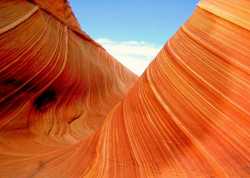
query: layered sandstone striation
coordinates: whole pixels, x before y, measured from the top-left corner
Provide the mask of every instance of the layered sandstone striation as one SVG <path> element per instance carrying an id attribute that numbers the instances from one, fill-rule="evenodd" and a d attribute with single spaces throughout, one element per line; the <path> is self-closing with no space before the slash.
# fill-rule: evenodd
<path id="1" fill-rule="evenodd" d="M 250 2 L 246 0 L 201 0 L 190 18 L 164 46 L 153 61 L 139 78 L 119 63 L 81 29 L 67 1 L 61 0 L 34 0 L 30 1 L 20 0 L 1 0 L 0 5 L 0 178 L 77 178 L 81 177 L 92 178 L 209 178 L 213 177 L 228 178 L 250 178 L 250 30 Z"/>

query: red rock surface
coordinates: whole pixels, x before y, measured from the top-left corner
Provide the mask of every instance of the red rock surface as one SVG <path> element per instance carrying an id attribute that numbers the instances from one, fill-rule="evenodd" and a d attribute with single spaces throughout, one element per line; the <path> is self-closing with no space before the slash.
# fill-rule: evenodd
<path id="1" fill-rule="evenodd" d="M 77 178 L 81 177 L 92 178 L 197 178 L 209 178 L 213 177 L 228 178 L 250 178 L 250 40 L 250 2 L 246 0 L 204 0 L 199 3 L 192 16 L 166 44 L 141 77 L 137 78 L 134 74 L 120 64 L 101 47 L 81 30 L 68 3 L 62 0 L 31 1 L 19 0 L 1 0 L 0 6 L 0 178 Z"/>

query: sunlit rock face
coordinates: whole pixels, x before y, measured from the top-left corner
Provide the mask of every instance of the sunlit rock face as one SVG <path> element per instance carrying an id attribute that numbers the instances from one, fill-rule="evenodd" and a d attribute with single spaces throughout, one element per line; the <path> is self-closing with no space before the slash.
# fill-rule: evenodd
<path id="1" fill-rule="evenodd" d="M 1 0 L 0 5 L 0 178 L 7 178 L 96 178 L 209 178 L 213 177 L 228 178 L 250 178 L 250 31 L 250 2 L 246 0 L 205 0 L 200 2 L 191 17 L 165 45 L 141 77 L 137 78 L 134 74 L 120 64 L 101 47 L 83 32 L 75 18 L 68 3 L 63 0 L 36 0 L 32 1 L 16 0 Z"/>

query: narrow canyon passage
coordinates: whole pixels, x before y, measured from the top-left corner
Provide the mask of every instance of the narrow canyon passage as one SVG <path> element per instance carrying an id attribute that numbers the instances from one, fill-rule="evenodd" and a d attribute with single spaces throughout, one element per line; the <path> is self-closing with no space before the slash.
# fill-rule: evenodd
<path id="1" fill-rule="evenodd" d="M 250 30 L 250 2 L 246 0 L 201 0 L 191 17 L 162 48 L 157 56 L 140 77 L 136 75 L 113 58 L 105 49 L 82 30 L 70 7 L 69 2 L 62 0 L 1 0 L 0 5 L 0 178 L 122 178 L 209 178 L 213 177 L 228 178 L 250 178 Z"/>

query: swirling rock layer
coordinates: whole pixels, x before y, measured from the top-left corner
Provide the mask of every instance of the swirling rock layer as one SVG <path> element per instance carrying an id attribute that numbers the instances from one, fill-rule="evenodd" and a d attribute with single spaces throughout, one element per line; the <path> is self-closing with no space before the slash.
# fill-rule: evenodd
<path id="1" fill-rule="evenodd" d="M 141 77 L 136 80 L 136 76 L 120 64 L 101 47 L 81 30 L 67 2 L 59 0 L 55 1 L 46 1 L 2 0 L 0 4 L 0 145 L 0 177 L 15 178 L 35 177 L 40 178 L 76 178 L 82 177 L 125 178 L 174 178 L 208 178 L 215 177 L 246 178 L 250 177 L 250 61 L 250 9 L 250 2 L 246 0 L 204 0 L 199 3 L 192 16 L 166 44 Z"/>

